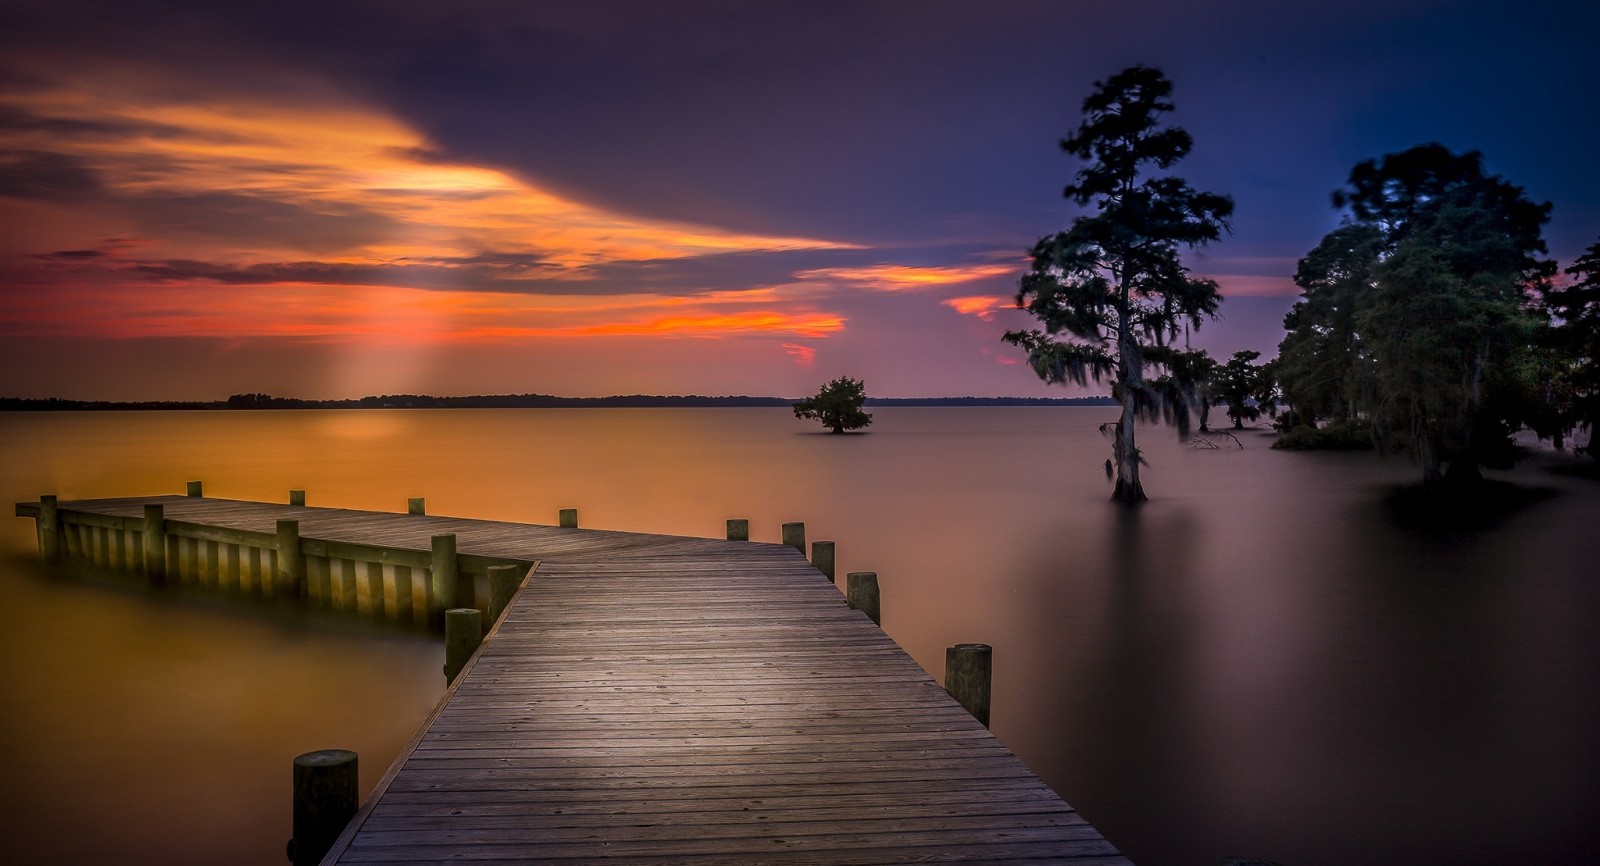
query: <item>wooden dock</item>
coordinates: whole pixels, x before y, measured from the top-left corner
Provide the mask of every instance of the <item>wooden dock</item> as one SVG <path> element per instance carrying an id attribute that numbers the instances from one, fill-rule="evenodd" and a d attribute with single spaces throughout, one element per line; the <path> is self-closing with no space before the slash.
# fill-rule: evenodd
<path id="1" fill-rule="evenodd" d="M 299 542 L 306 550 L 352 554 L 360 546 L 433 558 L 440 533 L 455 535 L 457 557 L 537 565 L 432 715 L 334 844 L 324 863 L 564 862 L 869 864 L 927 862 L 1126 864 L 1114 847 L 991 735 L 865 615 L 846 606 L 838 591 L 794 546 L 182 497 L 55 503 L 56 514 L 132 518 L 157 501 L 181 523 L 265 536 L 287 515 L 300 522 Z M 18 504 L 18 516 L 42 517 L 44 502 Z"/>

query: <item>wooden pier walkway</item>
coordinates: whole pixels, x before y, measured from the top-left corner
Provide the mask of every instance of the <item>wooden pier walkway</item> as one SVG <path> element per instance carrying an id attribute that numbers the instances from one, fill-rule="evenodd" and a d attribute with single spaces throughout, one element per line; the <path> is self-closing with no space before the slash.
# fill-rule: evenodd
<path id="1" fill-rule="evenodd" d="M 538 564 L 408 749 L 397 760 L 325 858 L 325 863 L 553 862 L 874 864 L 939 862 L 1120 864 L 1128 861 L 980 724 L 791 546 L 195 498 L 167 497 L 58 503 L 58 513 L 132 517 L 158 501 L 175 520 L 265 536 L 281 518 L 298 518 L 302 545 L 377 545 L 429 554 L 434 535 L 455 533 L 459 556 Z M 18 516 L 39 516 L 41 506 L 23 503 Z"/>

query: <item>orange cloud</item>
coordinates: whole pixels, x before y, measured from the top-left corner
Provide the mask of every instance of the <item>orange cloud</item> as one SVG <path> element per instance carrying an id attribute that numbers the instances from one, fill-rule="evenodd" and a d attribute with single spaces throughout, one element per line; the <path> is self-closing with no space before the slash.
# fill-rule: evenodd
<path id="1" fill-rule="evenodd" d="M 837 314 L 807 309 L 745 308 L 753 301 L 733 293 L 716 293 L 701 299 L 618 294 L 601 298 L 448 291 L 379 286 L 333 286 L 322 284 L 206 285 L 180 284 L 143 284 L 135 292 L 109 285 L 64 285 L 12 299 L 0 319 L 0 334 L 110 337 L 281 337 L 409 343 L 478 342 L 545 337 L 615 336 L 704 337 L 739 335 L 821 338 L 842 330 L 846 320 Z"/>
<path id="2" fill-rule="evenodd" d="M 827 268 L 802 271 L 795 276 L 803 280 L 832 280 L 846 282 L 884 291 L 906 291 L 958 284 L 993 277 L 1004 276 L 1017 273 L 1018 267 L 1010 264 L 987 264 L 939 267 L 922 267 L 888 264 L 879 264 L 870 266 L 851 268 Z"/>
<path id="3" fill-rule="evenodd" d="M 0 131 L 0 151 L 25 154 L 55 173 L 39 197 L 0 199 L 0 220 L 29 230 L 0 236 L 0 253 L 13 255 L 18 276 L 0 296 L 0 333 L 114 337 L 223 336 L 432 343 L 556 336 L 622 335 L 711 337 L 728 334 L 823 338 L 845 327 L 841 316 L 816 309 L 783 285 L 699 292 L 692 276 L 679 278 L 679 288 L 659 294 L 600 282 L 599 274 L 710 255 L 850 248 L 828 240 L 747 233 L 616 213 L 565 197 L 496 168 L 449 161 L 415 130 L 380 110 L 321 92 L 299 104 L 194 92 L 205 82 L 174 82 L 89 69 L 62 85 L 0 96 L 0 107 L 27 119 Z M 569 294 L 539 294 L 541 281 Z"/>
<path id="4" fill-rule="evenodd" d="M 816 353 L 814 348 L 798 344 L 784 343 L 782 347 L 786 354 L 792 357 L 797 365 L 804 368 L 813 368 Z"/>
<path id="5" fill-rule="evenodd" d="M 942 301 L 942 305 L 949 307 L 959 313 L 965 315 L 973 315 L 986 321 L 992 321 L 996 312 L 1000 310 L 1014 308 L 1014 304 L 1009 299 L 997 296 L 968 296 L 949 298 Z"/>
<path id="6" fill-rule="evenodd" d="M 282 206 L 279 216 L 334 219 L 364 214 L 383 220 L 389 231 L 351 241 L 338 250 L 347 262 L 380 262 L 399 257 L 468 255 L 482 249 L 539 253 L 545 261 L 571 268 L 599 261 L 664 259 L 733 251 L 837 248 L 842 245 L 815 239 L 755 235 L 616 214 L 559 196 L 494 168 L 453 163 L 429 155 L 430 143 L 395 118 L 362 105 L 333 103 L 302 107 L 241 101 L 234 95 L 210 101 L 167 103 L 137 89 L 139 84 L 92 80 L 76 87 L 37 92 L 19 101 L 30 114 L 55 122 L 9 133 L 5 142 L 12 147 L 49 151 L 78 160 L 97 172 L 107 192 L 122 199 L 168 201 L 191 195 L 253 197 Z M 281 260 L 305 247 L 265 234 L 253 248 L 228 247 L 237 262 Z M 75 136 L 53 130 L 77 123 L 116 127 L 125 135 Z M 183 227 L 185 250 L 203 245 L 209 227 L 202 222 Z"/>

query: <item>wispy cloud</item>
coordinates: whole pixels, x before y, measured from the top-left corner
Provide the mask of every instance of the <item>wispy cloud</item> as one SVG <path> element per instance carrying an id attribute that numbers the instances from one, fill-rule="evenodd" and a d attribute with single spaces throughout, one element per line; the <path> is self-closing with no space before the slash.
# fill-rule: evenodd
<path id="1" fill-rule="evenodd" d="M 797 273 L 795 278 L 803 280 L 830 280 L 882 291 L 911 291 L 942 287 L 1019 273 L 1019 265 L 990 263 L 946 266 L 913 266 L 885 263 L 860 267 L 840 267 L 805 270 Z"/>
<path id="2" fill-rule="evenodd" d="M 790 343 L 783 343 L 781 347 L 794 361 L 797 366 L 804 368 L 810 368 L 814 366 L 816 351 L 813 347 Z"/>
<path id="3" fill-rule="evenodd" d="M 1010 298 L 988 295 L 950 297 L 940 302 L 960 314 L 975 316 L 985 321 L 993 321 L 996 313 L 1001 310 L 1015 308 L 1015 304 Z"/>
<path id="4" fill-rule="evenodd" d="M 287 337 L 322 340 L 488 341 L 537 337 L 762 335 L 823 338 L 844 328 L 845 318 L 785 292 L 796 252 L 850 251 L 852 245 L 823 239 L 766 235 L 631 216 L 576 201 L 494 167 L 456 160 L 394 117 L 358 103 L 333 99 L 306 105 L 243 98 L 237 93 L 176 99 L 134 74 L 120 80 L 87 74 L 74 81 L 13 89 L 0 98 L 0 213 L 9 225 L 32 225 L 27 247 L 0 263 L 9 287 L 0 290 L 0 332 L 28 335 Z"/>
<path id="5" fill-rule="evenodd" d="M 1218 283 L 1220 293 L 1225 297 L 1289 297 L 1298 295 L 1301 291 L 1288 274 L 1292 270 L 1281 276 L 1243 275 L 1210 275 L 1209 277 Z"/>

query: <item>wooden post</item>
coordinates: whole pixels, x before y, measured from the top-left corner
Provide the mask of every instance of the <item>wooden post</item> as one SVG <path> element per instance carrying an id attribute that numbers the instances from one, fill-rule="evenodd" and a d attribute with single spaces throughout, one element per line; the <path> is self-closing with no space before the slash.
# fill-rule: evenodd
<path id="1" fill-rule="evenodd" d="M 817 541 L 812 543 L 812 549 L 811 562 L 831 583 L 835 582 L 835 541 Z"/>
<path id="2" fill-rule="evenodd" d="M 992 648 L 985 644 L 959 644 L 946 649 L 945 690 L 985 727 L 989 727 L 992 662 Z"/>
<path id="3" fill-rule="evenodd" d="M 52 566 L 60 564 L 62 557 L 62 544 L 58 500 L 54 494 L 40 496 L 40 512 L 37 524 L 40 552 L 45 563 Z"/>
<path id="4" fill-rule="evenodd" d="M 805 526 L 803 522 L 782 523 L 782 543 L 793 546 L 803 554 L 805 553 Z"/>
<path id="5" fill-rule="evenodd" d="M 287 854 L 294 866 L 314 866 L 322 860 L 357 811 L 359 794 L 358 756 L 353 750 L 331 749 L 302 754 L 294 759 L 293 810 L 293 836 L 288 843 Z"/>
<path id="6" fill-rule="evenodd" d="M 421 497 L 407 498 L 407 513 L 413 515 L 426 515 L 425 498 Z"/>
<path id="7" fill-rule="evenodd" d="M 558 516 L 558 525 L 563 528 L 578 528 L 578 514 L 577 509 L 572 508 L 559 509 Z"/>
<path id="8" fill-rule="evenodd" d="M 849 607 L 863 611 L 875 624 L 881 624 L 880 595 L 876 572 L 853 572 L 847 574 L 846 596 Z"/>
<path id="9" fill-rule="evenodd" d="M 196 480 L 187 482 L 186 495 L 190 497 L 203 497 L 202 481 Z"/>
<path id="10" fill-rule="evenodd" d="M 455 533 L 435 535 L 431 537 L 432 560 L 431 565 L 433 594 L 436 607 L 447 610 L 456 606 L 458 597 L 458 586 L 457 539 Z"/>
<path id="11" fill-rule="evenodd" d="M 446 660 L 443 670 L 448 683 L 452 683 L 482 642 L 482 613 L 476 609 L 451 608 L 445 611 L 445 640 Z"/>
<path id="12" fill-rule="evenodd" d="M 727 540 L 732 541 L 749 541 L 749 521 L 746 519 L 729 519 L 726 521 L 727 527 Z"/>
<path id="13" fill-rule="evenodd" d="M 289 505 L 294 506 L 301 507 L 305 506 L 305 489 L 291 489 L 289 492 Z"/>
<path id="14" fill-rule="evenodd" d="M 490 595 L 486 621 L 491 626 L 501 617 L 521 584 L 526 568 L 520 565 L 494 565 L 487 568 Z"/>
<path id="15" fill-rule="evenodd" d="M 142 544 L 143 554 L 143 571 L 148 583 L 153 586 L 159 586 L 166 581 L 166 540 L 164 522 L 164 507 L 160 504 L 145 504 L 143 510 Z"/>
<path id="16" fill-rule="evenodd" d="M 294 519 L 278 519 L 276 523 L 276 536 L 277 572 L 274 578 L 274 594 L 297 598 L 308 598 L 306 561 L 301 553 L 299 521 Z"/>

